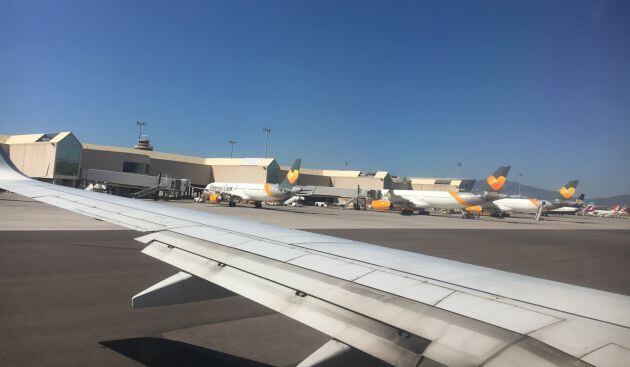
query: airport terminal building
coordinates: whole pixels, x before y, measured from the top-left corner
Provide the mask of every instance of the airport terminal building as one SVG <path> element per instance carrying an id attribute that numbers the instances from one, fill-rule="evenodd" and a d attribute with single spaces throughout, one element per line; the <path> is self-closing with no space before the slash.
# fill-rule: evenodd
<path id="1" fill-rule="evenodd" d="M 124 195 L 136 189 L 140 189 L 159 181 L 158 177 L 187 180 L 193 188 L 202 188 L 212 182 L 253 183 L 272 182 L 275 178 L 270 176 L 279 170 L 283 175 L 289 167 L 280 167 L 275 158 L 206 158 L 180 155 L 154 151 L 148 140 L 140 141 L 136 147 L 131 148 L 107 146 L 83 143 L 71 132 L 19 135 L 0 135 L 0 147 L 6 152 L 17 167 L 28 176 L 46 181 L 69 186 L 82 187 L 95 182 L 104 182 L 124 188 L 115 193 Z M 298 185 L 320 188 L 321 192 L 338 193 L 354 193 L 360 189 L 364 191 L 386 189 L 453 190 L 458 191 L 466 186 L 468 180 L 416 178 L 410 179 L 394 177 L 387 171 L 369 172 L 354 170 L 334 170 L 301 168 Z"/>

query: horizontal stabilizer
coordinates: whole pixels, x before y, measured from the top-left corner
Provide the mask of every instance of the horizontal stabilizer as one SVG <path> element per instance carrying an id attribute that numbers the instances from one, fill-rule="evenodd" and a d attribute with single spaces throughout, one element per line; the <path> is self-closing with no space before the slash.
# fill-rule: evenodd
<path id="1" fill-rule="evenodd" d="M 160 282 L 133 296 L 131 305 L 135 308 L 154 307 L 201 301 L 231 296 L 235 294 L 214 284 L 185 272 L 180 272 Z"/>

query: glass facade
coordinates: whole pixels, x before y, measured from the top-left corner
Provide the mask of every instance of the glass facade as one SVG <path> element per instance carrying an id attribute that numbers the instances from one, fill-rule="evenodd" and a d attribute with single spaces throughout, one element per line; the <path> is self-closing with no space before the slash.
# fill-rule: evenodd
<path id="1" fill-rule="evenodd" d="M 144 174 L 148 173 L 148 165 L 141 163 L 136 162 L 124 161 L 123 164 L 123 172 Z"/>
<path id="2" fill-rule="evenodd" d="M 79 172 L 79 167 L 81 155 L 81 149 L 82 147 L 79 141 L 71 135 L 57 143 L 55 162 L 55 175 L 64 176 L 78 176 Z"/>

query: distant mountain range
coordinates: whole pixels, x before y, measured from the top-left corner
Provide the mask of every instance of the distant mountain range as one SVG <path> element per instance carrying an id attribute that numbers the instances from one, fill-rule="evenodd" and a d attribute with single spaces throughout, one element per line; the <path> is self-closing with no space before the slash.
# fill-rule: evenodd
<path id="1" fill-rule="evenodd" d="M 558 197 L 558 192 L 556 191 L 544 189 L 523 184 L 521 187 L 521 195 L 527 197 L 533 197 L 538 199 L 553 200 Z M 585 202 L 589 203 L 593 202 L 595 205 L 610 206 L 616 205 L 618 204 L 630 206 L 630 194 L 620 195 L 611 197 L 597 198 L 592 198 L 588 197 L 588 193 L 584 193 L 586 194 Z M 518 182 L 507 181 L 501 193 L 512 196 L 518 195 Z M 484 179 L 478 179 L 473 188 L 473 192 L 480 192 L 484 190 L 481 187 Z M 576 194 L 577 197 L 581 192 L 578 187 Z"/>
<path id="2" fill-rule="evenodd" d="M 610 197 L 602 198 L 597 198 L 589 199 L 587 196 L 585 200 L 588 203 L 592 202 L 596 205 L 609 206 L 613 206 L 619 204 L 625 206 L 630 206 L 630 194 L 626 194 L 624 195 L 619 195 Z"/>

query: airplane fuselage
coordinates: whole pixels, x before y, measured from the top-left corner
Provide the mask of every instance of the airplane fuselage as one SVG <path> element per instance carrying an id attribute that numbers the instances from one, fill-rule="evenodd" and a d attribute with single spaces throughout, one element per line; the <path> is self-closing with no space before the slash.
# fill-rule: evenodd
<path id="1" fill-rule="evenodd" d="M 244 201 L 249 201 L 266 202 L 286 200 L 294 194 L 290 192 L 284 192 L 278 188 L 278 184 L 274 184 L 230 183 L 215 182 L 207 185 L 204 191 L 207 195 L 212 194 L 219 194 L 237 198 Z"/>
<path id="2" fill-rule="evenodd" d="M 551 210 L 554 206 L 550 202 L 543 200 L 538 200 L 534 198 L 504 198 L 493 201 L 493 204 L 497 207 L 503 212 L 535 213 L 538 211 L 539 206 L 543 205 L 543 210 Z"/>
<path id="3" fill-rule="evenodd" d="M 483 198 L 470 192 L 440 191 L 403 190 L 383 190 L 383 196 L 388 198 L 391 203 L 396 207 L 422 209 L 426 208 L 447 209 L 463 209 L 474 206 L 481 205 L 486 202 Z"/>

